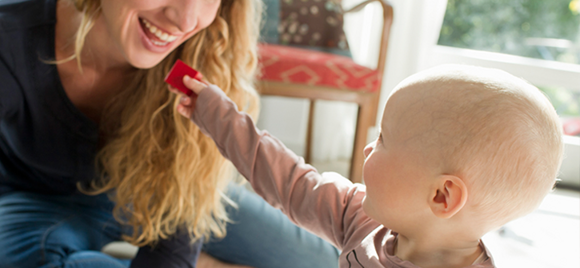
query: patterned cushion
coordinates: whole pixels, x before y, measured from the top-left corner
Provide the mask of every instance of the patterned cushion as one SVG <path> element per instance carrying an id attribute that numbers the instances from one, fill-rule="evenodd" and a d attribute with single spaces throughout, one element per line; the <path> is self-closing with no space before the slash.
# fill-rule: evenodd
<path id="1" fill-rule="evenodd" d="M 261 69 L 261 74 L 259 79 L 269 81 L 324 86 L 356 91 L 363 91 L 374 92 L 379 88 L 378 71 L 356 64 L 351 58 L 322 52 L 272 44 L 265 44 L 263 43 L 259 45 L 259 57 Z"/>
<path id="2" fill-rule="evenodd" d="M 263 19 L 264 23 L 261 31 L 262 41 L 273 44 L 281 44 L 323 51 L 346 56 L 351 56 L 345 34 L 343 30 L 343 18 L 340 0 L 263 0 L 266 7 L 265 17 Z"/>

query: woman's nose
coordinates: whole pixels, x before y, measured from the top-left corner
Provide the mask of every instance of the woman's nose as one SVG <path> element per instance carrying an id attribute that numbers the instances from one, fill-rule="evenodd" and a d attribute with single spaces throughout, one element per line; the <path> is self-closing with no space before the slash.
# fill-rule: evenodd
<path id="1" fill-rule="evenodd" d="M 196 28 L 200 11 L 199 0 L 174 0 L 170 6 L 165 9 L 165 14 L 179 29 L 183 33 L 187 33 L 192 31 Z"/>
<path id="2" fill-rule="evenodd" d="M 366 145 L 366 146 L 363 151 L 366 159 L 367 156 L 368 157 L 373 150 L 375 145 L 375 142 L 374 141 L 370 143 Z"/>

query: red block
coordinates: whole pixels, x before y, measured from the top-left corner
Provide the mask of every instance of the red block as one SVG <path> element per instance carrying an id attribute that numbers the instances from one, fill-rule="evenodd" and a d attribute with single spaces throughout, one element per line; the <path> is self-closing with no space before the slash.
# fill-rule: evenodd
<path id="1" fill-rule="evenodd" d="M 183 82 L 183 76 L 187 75 L 200 81 L 198 77 L 199 72 L 187 65 L 185 63 L 178 59 L 166 77 L 164 81 L 171 85 L 188 96 L 190 96 L 195 93 L 186 87 Z"/>

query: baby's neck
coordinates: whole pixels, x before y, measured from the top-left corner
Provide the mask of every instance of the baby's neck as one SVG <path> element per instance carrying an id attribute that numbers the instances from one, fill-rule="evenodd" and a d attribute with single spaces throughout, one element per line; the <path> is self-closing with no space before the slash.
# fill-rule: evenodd
<path id="1" fill-rule="evenodd" d="M 424 268 L 436 268 L 443 267 L 447 268 L 464 267 L 471 265 L 482 253 L 482 249 L 479 245 L 479 240 L 471 241 L 455 241 L 449 244 L 449 239 L 423 240 L 411 239 L 399 234 L 394 247 L 394 255 L 403 260 L 409 261 L 418 266 Z"/>

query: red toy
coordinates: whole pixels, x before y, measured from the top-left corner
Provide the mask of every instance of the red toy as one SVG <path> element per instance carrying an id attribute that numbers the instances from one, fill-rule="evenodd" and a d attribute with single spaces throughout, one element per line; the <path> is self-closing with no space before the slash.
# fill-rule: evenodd
<path id="1" fill-rule="evenodd" d="M 183 82 L 183 76 L 187 75 L 200 81 L 201 74 L 197 71 L 178 59 L 174 65 L 169 72 L 164 81 L 171 85 L 188 96 L 194 95 L 194 92 L 186 87 Z"/>

